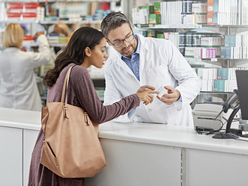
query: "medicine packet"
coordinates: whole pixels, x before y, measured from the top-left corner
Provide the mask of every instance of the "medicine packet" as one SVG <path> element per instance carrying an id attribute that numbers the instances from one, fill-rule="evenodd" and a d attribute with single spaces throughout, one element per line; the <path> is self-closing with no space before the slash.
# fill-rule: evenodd
<path id="1" fill-rule="evenodd" d="M 157 96 L 160 98 L 165 94 L 168 94 L 168 91 L 163 87 L 165 86 L 161 86 L 157 91 L 159 92 Z"/>

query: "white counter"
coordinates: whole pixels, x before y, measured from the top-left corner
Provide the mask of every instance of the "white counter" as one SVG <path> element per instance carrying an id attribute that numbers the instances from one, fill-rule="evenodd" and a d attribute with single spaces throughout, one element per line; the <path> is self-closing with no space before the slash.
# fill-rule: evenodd
<path id="1" fill-rule="evenodd" d="M 175 126 L 171 126 L 160 124 L 136 123 L 126 123 L 128 124 L 120 123 L 109 122 L 99 126 L 99 137 L 104 138 L 120 140 L 137 142 L 153 144 L 171 146 L 175 147 L 188 148 L 200 150 L 207 150 L 212 151 L 232 153 L 243 154 L 248 155 L 248 143 L 231 139 L 224 140 L 222 139 L 213 139 L 211 135 L 203 135 L 197 134 L 195 130 L 189 127 Z"/>
<path id="2" fill-rule="evenodd" d="M 192 128 L 187 127 L 142 123 L 120 123 L 108 122 L 100 125 L 99 130 L 99 135 L 103 148 L 106 157 L 107 165 L 102 171 L 93 178 L 87 178 L 87 186 L 149 186 L 154 185 L 158 186 L 162 185 L 177 186 L 200 186 L 238 185 L 242 186 L 246 184 L 248 180 L 248 174 L 245 169 L 248 165 L 248 142 L 229 139 L 214 139 L 210 136 L 197 134 Z M 0 164 L 6 164 L 7 170 L 1 166 L 0 171 L 0 185 L 7 183 L 6 185 L 22 185 L 27 185 L 27 180 L 31 153 L 36 139 L 41 126 L 40 121 L 40 112 L 17 110 L 0 108 L 0 148 L 4 149 L 1 154 Z M 12 159 L 15 152 L 17 161 Z M 13 184 L 10 183 L 9 177 L 12 177 Z M 230 177 L 236 177 L 231 180 Z M 15 172 L 12 171 L 15 167 Z"/>

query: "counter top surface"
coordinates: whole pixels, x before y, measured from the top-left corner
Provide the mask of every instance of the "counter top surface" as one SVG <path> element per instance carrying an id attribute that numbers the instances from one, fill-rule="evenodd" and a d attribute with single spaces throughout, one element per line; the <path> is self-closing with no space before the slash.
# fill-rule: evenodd
<path id="1" fill-rule="evenodd" d="M 242 154 L 248 155 L 248 141 L 241 141 L 230 139 L 213 139 L 211 135 L 201 135 L 196 133 L 194 129 L 190 127 L 176 126 L 167 125 L 163 124 L 143 123 L 127 123 L 107 122 L 99 125 L 99 137 L 102 139 L 110 139 L 117 140 L 130 141 L 140 143 L 145 143 L 168 146 L 202 150 L 206 150 L 222 152 Z M 40 120 L 41 112 L 29 111 L 12 109 L 0 108 L 0 126 L 10 127 L 15 128 L 20 128 L 30 130 L 40 130 L 41 124 Z"/>
<path id="2" fill-rule="evenodd" d="M 214 135 L 205 135 L 197 134 L 195 130 L 191 127 L 175 126 L 161 124 L 141 123 L 123 123 L 109 122 L 100 125 L 99 130 L 99 134 L 100 138 L 104 138 L 130 141 L 146 143 L 150 143 L 159 145 L 163 145 L 177 147 L 181 147 L 191 149 L 197 149 L 214 151 L 244 154 L 248 155 L 248 141 L 243 141 L 231 139 L 213 139 L 212 136 Z"/>
<path id="3" fill-rule="evenodd" d="M 0 126 L 4 126 L 17 128 L 21 128 L 33 130 L 40 130 L 41 126 L 41 112 L 35 111 L 24 110 L 14 109 L 4 108 L 0 108 Z"/>

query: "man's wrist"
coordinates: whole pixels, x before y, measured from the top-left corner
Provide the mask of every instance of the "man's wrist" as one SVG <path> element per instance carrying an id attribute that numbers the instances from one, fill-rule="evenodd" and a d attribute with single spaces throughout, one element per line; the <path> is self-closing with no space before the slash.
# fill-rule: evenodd
<path id="1" fill-rule="evenodd" d="M 176 102 L 177 101 L 179 100 L 181 96 L 180 92 L 176 89 L 176 91 L 178 95 Z"/>

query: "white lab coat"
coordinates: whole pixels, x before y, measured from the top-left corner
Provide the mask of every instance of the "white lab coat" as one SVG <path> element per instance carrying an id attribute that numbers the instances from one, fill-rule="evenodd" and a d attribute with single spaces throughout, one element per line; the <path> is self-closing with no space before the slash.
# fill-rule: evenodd
<path id="1" fill-rule="evenodd" d="M 171 41 L 167 40 L 151 38 L 146 38 L 141 35 L 139 35 L 141 41 L 140 52 L 140 81 L 138 81 L 134 74 L 124 61 L 121 60 L 119 53 L 115 53 L 106 61 L 105 70 L 106 88 L 104 96 L 104 104 L 107 105 L 111 104 L 131 94 L 136 93 L 140 86 L 145 85 L 150 85 L 156 87 L 157 90 L 161 85 L 175 87 L 181 94 L 182 101 L 178 101 L 171 105 L 167 105 L 158 100 L 155 95 L 153 103 L 146 106 L 142 103 L 136 109 L 134 114 L 129 118 L 127 114 L 119 117 L 115 121 L 123 122 L 140 121 L 145 122 L 164 123 L 177 125 L 192 126 L 193 122 L 192 112 L 190 104 L 200 91 L 201 84 L 195 72 Z"/>
<path id="2" fill-rule="evenodd" d="M 34 73 L 34 69 L 40 66 L 49 62 L 51 55 L 49 45 L 47 40 L 44 35 L 40 35 L 37 40 L 39 47 L 39 52 L 22 52 L 19 48 L 13 47 L 7 48 L 3 50 L 0 54 L 0 80 L 1 84 L 0 91 L 0 107 L 3 107 L 29 110 L 40 111 L 42 106 L 40 97 L 36 81 L 36 77 Z"/>

